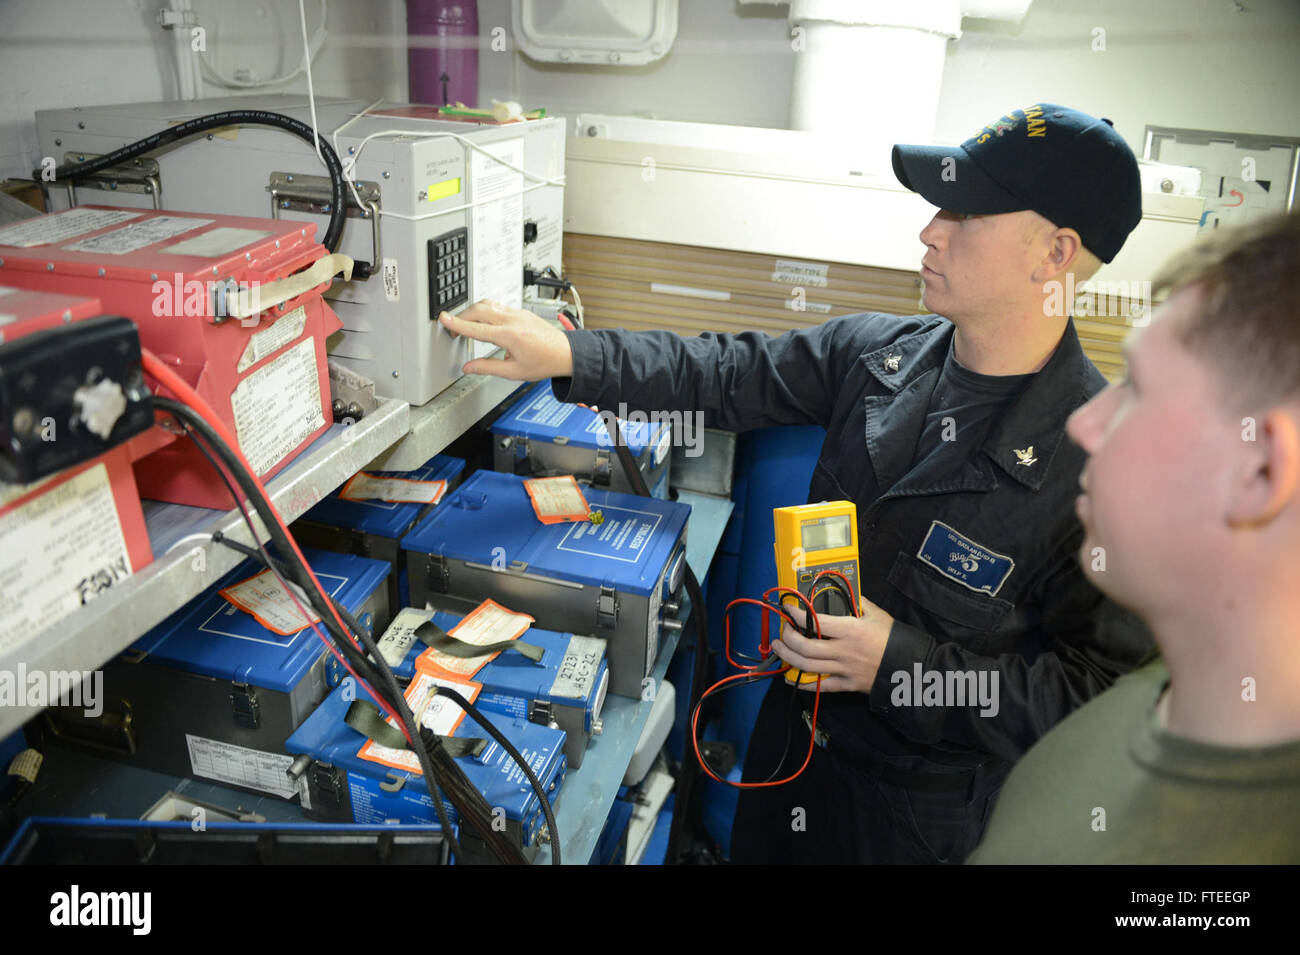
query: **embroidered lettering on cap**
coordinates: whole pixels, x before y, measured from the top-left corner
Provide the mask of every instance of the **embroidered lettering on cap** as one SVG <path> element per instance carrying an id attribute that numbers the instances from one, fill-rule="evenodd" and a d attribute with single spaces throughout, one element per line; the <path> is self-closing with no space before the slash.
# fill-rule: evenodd
<path id="1" fill-rule="evenodd" d="M 945 576 L 974 591 L 992 596 L 997 594 L 1015 567 L 1014 558 L 994 552 L 959 533 L 951 527 L 939 521 L 933 521 L 928 532 L 917 553 L 918 558 Z"/>

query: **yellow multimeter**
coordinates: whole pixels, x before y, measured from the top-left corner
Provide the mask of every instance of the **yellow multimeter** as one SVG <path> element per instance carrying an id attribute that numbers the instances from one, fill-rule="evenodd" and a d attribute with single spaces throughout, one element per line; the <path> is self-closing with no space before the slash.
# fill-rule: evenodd
<path id="1" fill-rule="evenodd" d="M 799 591 L 807 596 L 818 614 L 855 615 L 860 587 L 856 505 L 848 500 L 774 508 L 775 550 L 778 584 Z M 819 676 L 792 668 L 784 676 L 788 683 L 815 683 Z M 830 583 L 841 579 L 830 572 L 840 573 L 847 582 L 851 597 L 844 594 L 842 585 Z M 782 598 L 782 604 L 796 605 L 796 599 L 787 595 Z"/>

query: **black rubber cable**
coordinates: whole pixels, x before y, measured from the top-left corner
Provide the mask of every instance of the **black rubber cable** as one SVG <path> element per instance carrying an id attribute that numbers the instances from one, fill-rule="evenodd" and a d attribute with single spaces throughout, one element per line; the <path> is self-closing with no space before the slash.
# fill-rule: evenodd
<path id="1" fill-rule="evenodd" d="M 331 253 L 337 252 L 346 218 L 345 180 L 341 164 L 332 146 L 307 124 L 286 115 L 265 110 L 235 109 L 194 118 L 158 132 L 93 159 L 78 163 L 59 166 L 53 171 L 54 181 L 79 178 L 119 164 L 212 129 L 241 125 L 257 125 L 281 129 L 297 136 L 319 150 L 329 174 L 331 185 L 330 219 L 321 242 Z M 355 262 L 353 278 L 364 279 L 373 273 L 374 263 Z M 32 178 L 43 186 L 49 182 L 38 167 L 32 171 Z"/>
<path id="2" fill-rule="evenodd" d="M 547 825 L 553 865 L 561 865 L 561 852 L 558 828 L 551 804 L 539 780 L 520 752 L 498 728 L 485 718 L 479 710 L 456 690 L 446 687 L 439 687 L 438 694 L 447 696 L 485 729 L 500 744 L 523 771 L 534 791 L 538 796 Z"/>
<path id="3" fill-rule="evenodd" d="M 505 835 L 492 827 L 490 814 L 483 811 L 486 804 L 481 795 L 469 782 L 463 771 L 449 756 L 439 764 L 445 769 L 442 778 L 435 774 L 429 753 L 430 748 L 446 757 L 441 742 L 421 732 L 403 696 L 398 691 L 396 699 L 386 699 L 404 725 L 431 792 L 439 779 L 460 816 L 462 823 L 476 830 L 498 860 L 510 864 L 522 864 L 526 862 L 519 847 L 509 842 Z M 155 406 L 182 420 L 193 429 L 226 464 L 235 480 L 261 516 L 277 548 L 284 554 L 293 554 L 293 548 L 276 520 L 270 502 L 236 455 L 197 412 L 180 402 L 168 398 L 154 397 Z M 294 576 L 328 631 L 334 636 L 341 649 L 351 642 L 332 617 L 326 596 L 317 587 L 306 569 L 295 561 L 289 565 Z M 381 654 L 375 661 L 380 673 L 392 678 L 392 671 Z M 396 687 L 396 682 L 385 680 L 381 682 L 391 693 Z M 371 684 L 376 693 L 382 693 L 380 686 Z"/>
<path id="4" fill-rule="evenodd" d="M 287 583 L 282 578 L 280 567 L 285 568 L 286 575 L 293 576 L 289 563 L 275 561 L 268 552 L 248 517 L 244 515 L 252 538 L 257 545 L 256 551 L 225 537 L 218 532 L 212 536 L 214 540 L 250 557 L 255 557 L 265 563 L 268 568 L 281 579 L 279 583 L 287 588 Z M 455 830 L 451 825 L 439 790 L 435 783 L 435 777 L 431 771 L 426 775 L 426 781 L 438 820 L 451 851 L 456 859 L 463 857 Z M 219 466 L 213 454 L 220 453 L 215 445 L 210 452 L 201 438 L 182 417 L 175 418 L 217 472 L 227 487 L 238 508 L 242 501 L 225 469 Z M 369 660 L 362 656 L 348 640 L 339 640 L 335 635 L 335 643 L 348 659 L 355 672 L 373 686 L 378 686 L 377 676 L 374 672 Z M 330 597 L 324 594 L 341 611 L 341 615 L 348 613 Z M 278 527 L 274 521 L 263 518 L 268 527 Z M 353 626 L 355 622 L 348 614 L 342 618 Z M 324 622 L 328 620 L 328 615 L 319 614 Z M 170 400 L 155 398 L 155 402 Z M 422 763 L 422 773 L 426 769 Z"/>

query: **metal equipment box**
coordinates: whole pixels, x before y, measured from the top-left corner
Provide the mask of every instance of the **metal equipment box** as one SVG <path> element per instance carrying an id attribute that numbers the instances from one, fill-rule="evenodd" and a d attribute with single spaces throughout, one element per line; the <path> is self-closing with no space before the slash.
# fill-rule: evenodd
<path id="1" fill-rule="evenodd" d="M 490 426 L 494 439 L 494 469 L 530 477 L 570 473 L 586 483 L 624 493 L 634 493 L 601 416 L 585 406 L 557 401 L 549 380 L 540 382 Z M 642 421 L 634 423 L 620 422 L 623 437 L 653 498 L 666 499 L 668 495 L 672 426 L 662 422 Z"/>
<path id="2" fill-rule="evenodd" d="M 405 581 L 404 564 L 400 559 L 400 540 L 431 506 L 423 503 L 344 499 L 341 488 L 308 511 L 290 526 L 294 537 L 303 545 L 341 553 L 349 553 L 386 561 L 392 567 L 388 580 L 389 607 L 396 609 L 407 605 L 409 601 L 402 592 Z M 465 460 L 445 455 L 437 455 L 420 468 L 407 472 L 366 471 L 377 477 L 421 481 L 446 481 L 448 493 L 457 486 L 465 468 Z"/>
<path id="3" fill-rule="evenodd" d="M 483 688 L 476 702 L 480 709 L 563 729 L 567 737 L 565 752 L 570 767 L 580 768 L 590 739 L 603 733 L 601 714 L 608 688 L 609 672 L 605 658 L 606 640 L 531 627 L 516 639 L 542 648 L 542 658 L 536 662 L 518 653 L 501 652 L 470 677 Z M 409 680 L 416 674 L 416 659 L 427 650 L 414 631 L 428 619 L 448 633 L 465 618 L 439 611 L 405 608 L 398 612 L 377 646 L 400 680 Z"/>
<path id="4" fill-rule="evenodd" d="M 467 612 L 487 597 L 534 617 L 538 626 L 552 630 L 598 636 L 607 640 L 611 693 L 639 699 L 657 658 L 662 629 L 680 630 L 682 623 L 673 616 L 684 575 L 689 505 L 589 488 L 584 492 L 591 509 L 601 511 L 602 522 L 540 523 L 520 476 L 478 470 L 403 539 L 413 603 Z"/>
<path id="5" fill-rule="evenodd" d="M 316 99 L 318 131 L 335 146 L 343 163 L 355 159 L 356 192 L 347 189 L 348 215 L 338 251 L 375 267 L 372 277 L 337 284 L 327 293 L 345 328 L 330 343 L 330 355 L 375 382 L 377 393 L 421 406 L 459 378 L 464 362 L 491 349 L 452 337 L 436 320 L 439 310 L 453 311 L 482 298 L 520 306 L 524 268 L 561 271 L 565 122 L 558 117 L 501 124 L 439 118 L 435 107 L 384 105 L 362 116 L 364 102 L 320 97 Z M 133 207 L 278 217 L 315 223 L 323 231 L 330 207 L 329 179 L 310 144 L 288 133 L 262 126 L 241 126 L 181 142 L 163 152 L 49 191 L 52 209 L 88 201 L 88 190 L 112 190 L 113 203 Z M 109 152 L 179 122 L 227 110 L 262 110 L 284 114 L 310 125 L 313 119 L 305 96 L 255 95 L 185 101 L 39 110 L 35 117 L 41 152 L 61 164 Z"/>
<path id="6" fill-rule="evenodd" d="M 47 742 L 66 742 L 143 768 L 174 775 L 198 777 L 291 800 L 297 793 L 285 774 L 291 760 L 282 754 L 285 740 L 327 694 L 331 682 L 325 661 L 332 658 L 311 626 L 289 635 L 277 633 L 231 602 L 219 592 L 263 572 L 261 565 L 246 561 L 208 590 L 154 628 L 103 669 L 102 712 L 96 717 L 66 706 L 48 709 L 29 725 Z M 380 561 L 305 549 L 304 555 L 324 588 L 372 633 L 388 624 L 386 565 Z"/>
<path id="7" fill-rule="evenodd" d="M 302 805 L 308 818 L 334 822 L 428 824 L 438 819 L 423 775 L 399 770 L 357 755 L 368 739 L 344 721 L 349 708 L 358 700 L 374 703 L 370 694 L 350 680 L 336 688 L 288 740 L 284 748 L 296 758 L 292 769 L 308 794 Z M 474 720 L 466 715 L 453 736 L 488 740 L 479 756 L 462 755 L 455 760 L 491 806 L 503 810 L 507 832 L 525 850 L 550 839 L 539 799 L 515 762 Z M 493 721 L 533 769 L 549 800 L 555 800 L 567 772 L 563 731 L 517 719 L 501 719 Z M 443 797 L 450 823 L 457 825 L 456 809 Z M 458 825 L 464 848 L 469 833 Z"/>
<path id="8" fill-rule="evenodd" d="M 83 207 L 30 220 L 0 230 L 0 281 L 24 288 L 94 296 L 108 313 L 127 317 L 138 326 L 141 345 L 161 358 L 205 400 L 237 440 L 252 469 L 263 479 L 272 477 L 330 427 L 332 418 L 325 341 L 341 324 L 321 295 L 344 264 L 313 240 L 314 225 L 216 214 L 142 212 L 105 207 Z M 135 466 L 141 495 L 152 499 L 224 510 L 231 506 L 229 491 L 218 473 L 191 441 L 176 441 Z"/>

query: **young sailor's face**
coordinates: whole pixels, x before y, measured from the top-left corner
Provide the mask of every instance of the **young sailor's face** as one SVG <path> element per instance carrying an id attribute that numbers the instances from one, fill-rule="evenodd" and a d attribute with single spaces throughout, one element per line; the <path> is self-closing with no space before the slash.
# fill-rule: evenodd
<path id="1" fill-rule="evenodd" d="M 1098 588 L 1143 615 L 1176 612 L 1200 581 L 1211 586 L 1219 533 L 1224 526 L 1234 455 L 1242 446 L 1240 417 L 1227 402 L 1220 374 L 1180 341 L 1178 327 L 1200 307 L 1200 291 L 1193 288 L 1181 290 L 1155 312 L 1150 326 L 1133 330 L 1127 341 L 1128 368 L 1125 379 L 1109 386 L 1072 415 L 1066 428 L 1070 437 L 1090 455 L 1079 480 L 1083 491 L 1075 505 L 1086 535 L 1080 553 L 1081 565 Z"/>

